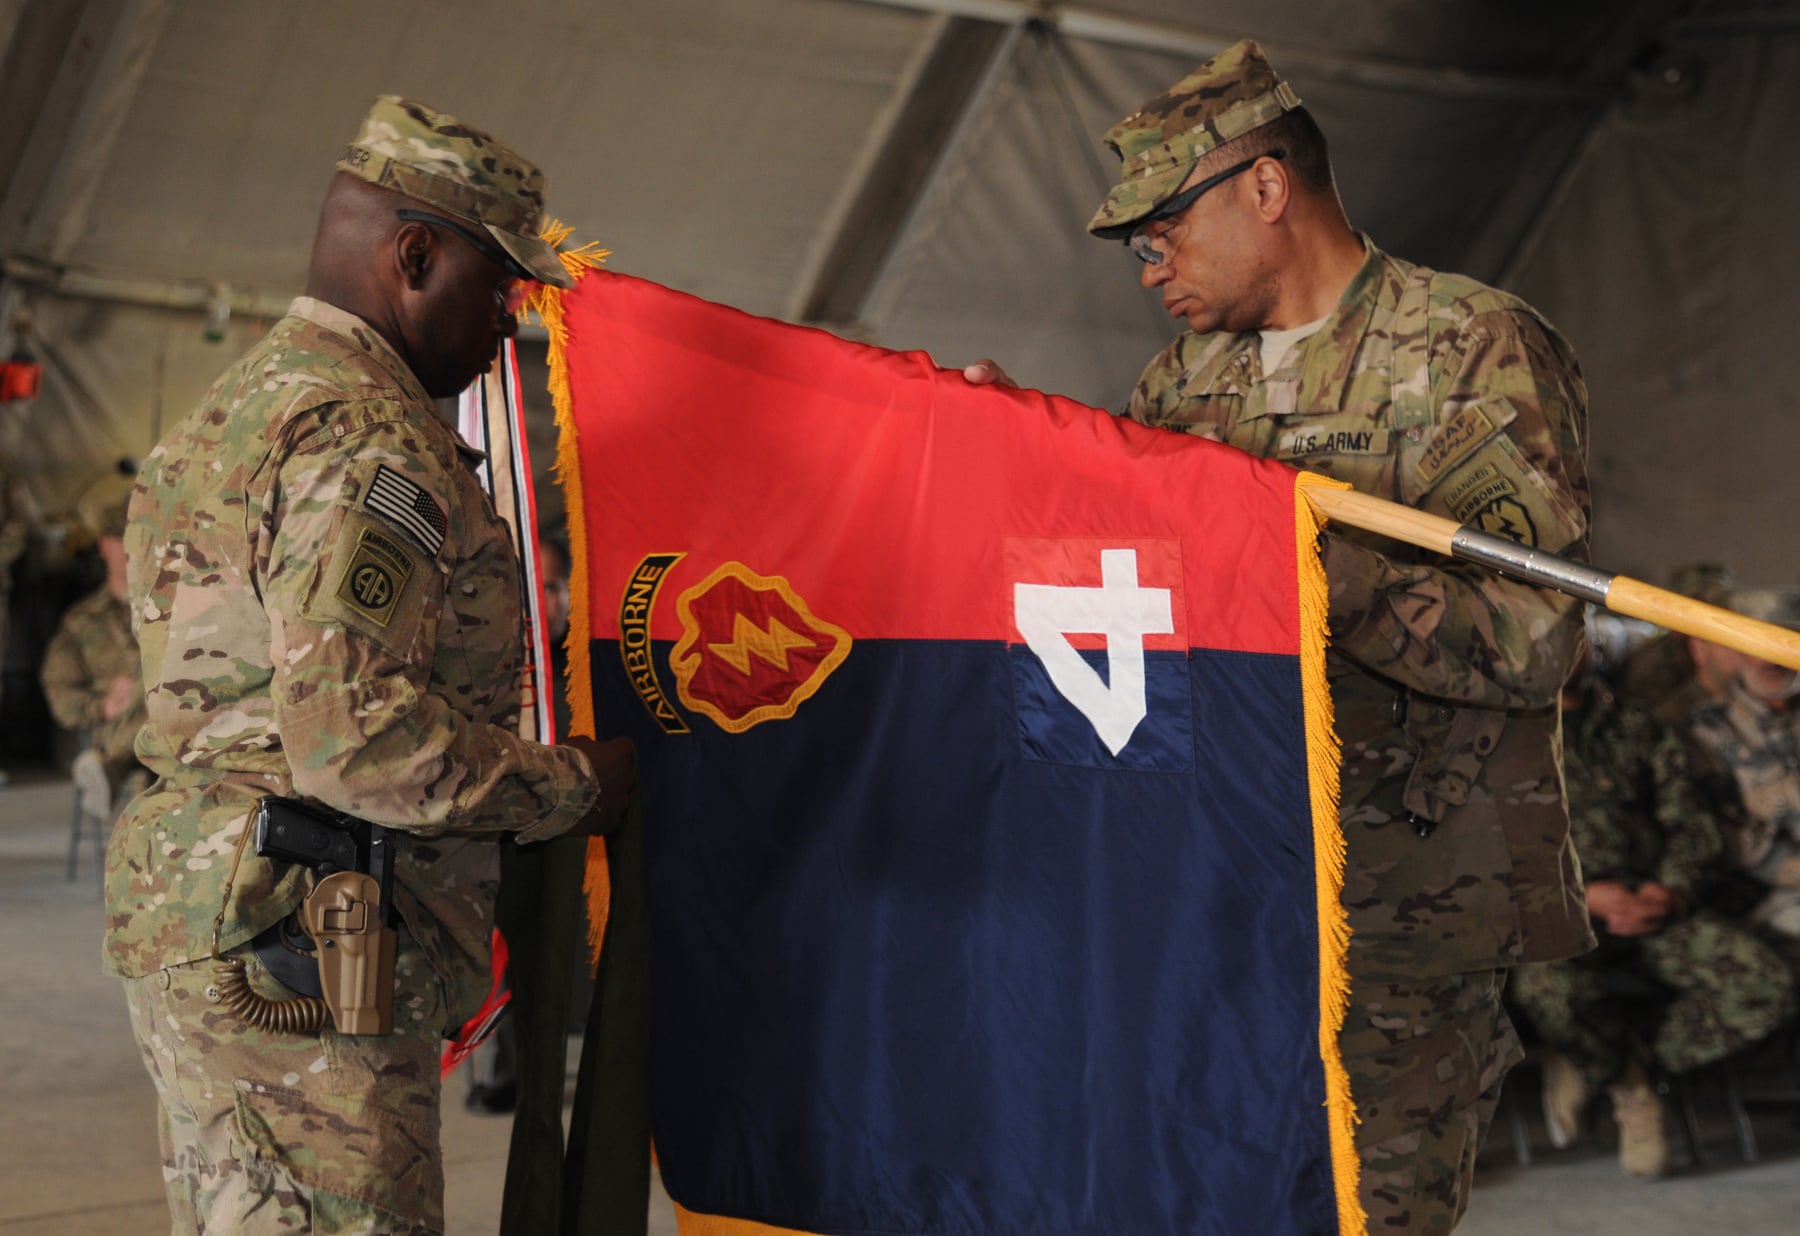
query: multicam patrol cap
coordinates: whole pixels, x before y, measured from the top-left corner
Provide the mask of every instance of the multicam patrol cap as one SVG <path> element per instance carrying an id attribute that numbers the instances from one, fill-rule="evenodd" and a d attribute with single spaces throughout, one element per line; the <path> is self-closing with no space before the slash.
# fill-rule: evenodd
<path id="1" fill-rule="evenodd" d="M 1731 608 L 1746 616 L 1800 632 L 1800 589 L 1788 588 L 1740 589 L 1731 597 Z"/>
<path id="2" fill-rule="evenodd" d="M 541 282 L 564 288 L 574 285 L 552 246 L 540 237 L 547 180 L 538 168 L 489 135 L 413 101 L 387 94 L 375 101 L 337 167 L 371 183 L 427 203 L 484 228 L 502 249 Z"/>
<path id="3" fill-rule="evenodd" d="M 1161 203 L 1176 193 L 1202 155 L 1299 107 L 1301 102 L 1290 86 L 1277 75 L 1256 42 L 1246 39 L 1232 45 L 1110 130 L 1103 140 L 1121 157 L 1121 178 L 1087 225 L 1089 232 L 1106 239 L 1123 239 Z"/>
<path id="4" fill-rule="evenodd" d="M 97 538 L 106 537 L 123 538 L 127 521 L 127 510 L 132 492 L 133 482 L 131 476 L 122 474 L 106 477 L 92 485 L 81 495 L 76 504 L 77 515 L 90 534 Z"/>
<path id="5" fill-rule="evenodd" d="M 1702 561 L 1682 564 L 1671 568 L 1669 575 L 1669 589 L 1682 595 L 1718 606 L 1728 605 L 1735 582 L 1733 574 L 1729 567 L 1719 563 Z"/>

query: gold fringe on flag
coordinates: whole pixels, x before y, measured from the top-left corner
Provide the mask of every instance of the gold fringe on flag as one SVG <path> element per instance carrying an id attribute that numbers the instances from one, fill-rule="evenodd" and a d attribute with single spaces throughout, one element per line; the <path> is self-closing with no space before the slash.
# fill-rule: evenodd
<path id="1" fill-rule="evenodd" d="M 676 1217 L 678 1236 L 807 1236 L 807 1234 L 776 1227 L 750 1220 L 706 1214 L 689 1210 L 677 1203 L 672 1203 Z"/>
<path id="2" fill-rule="evenodd" d="M 565 688 L 569 698 L 572 734 L 595 737 L 589 650 L 591 626 L 587 572 L 587 526 L 579 464 L 578 434 L 573 417 L 567 363 L 567 331 L 560 288 L 538 284 L 525 306 L 536 314 L 548 333 L 549 384 L 557 431 L 557 449 L 552 471 L 564 494 L 570 553 L 570 620 L 565 645 L 567 660 Z M 586 899 L 590 972 L 598 965 L 610 903 L 610 886 L 604 840 L 593 836 L 586 846 L 583 888 Z M 603 263 L 610 252 L 590 243 L 558 255 L 567 272 L 576 280 Z M 555 247 L 566 241 L 574 229 L 552 219 L 542 228 L 542 238 Z"/>
<path id="3" fill-rule="evenodd" d="M 568 334 L 562 300 L 564 290 L 541 284 L 533 292 L 526 306 L 539 317 L 548 334 L 549 385 L 555 412 L 558 446 L 552 471 L 565 496 L 571 561 L 570 584 L 571 606 L 567 642 L 567 683 L 572 733 L 592 737 L 595 733 L 589 652 L 591 625 L 587 571 L 587 527 L 580 467 L 578 433 L 573 417 L 567 359 Z M 603 839 L 595 837 L 588 840 L 583 885 L 588 910 L 588 946 L 591 969 L 597 968 L 610 904 L 610 882 Z M 677 1206 L 678 1232 L 683 1236 L 806 1236 L 750 1221 L 700 1214 Z M 577 281 L 610 254 L 593 243 L 558 254 L 565 267 Z M 543 239 L 559 246 L 573 230 L 553 219 L 542 230 Z"/>
<path id="4" fill-rule="evenodd" d="M 1351 984 L 1348 969 L 1349 924 L 1341 899 L 1346 861 L 1346 844 L 1339 818 L 1341 745 L 1335 731 L 1333 707 L 1326 678 L 1329 592 L 1317 542 L 1325 521 L 1304 493 L 1309 487 L 1350 488 L 1318 474 L 1299 472 L 1295 479 L 1295 529 L 1301 640 L 1300 657 L 1308 771 L 1314 834 L 1319 958 L 1320 1051 L 1325 1075 L 1327 1116 L 1339 1221 L 1339 1236 L 1367 1236 L 1367 1216 L 1359 1201 L 1360 1164 L 1353 1139 L 1357 1116 L 1349 1078 L 1340 1054 L 1339 1037 L 1348 1008 Z"/>

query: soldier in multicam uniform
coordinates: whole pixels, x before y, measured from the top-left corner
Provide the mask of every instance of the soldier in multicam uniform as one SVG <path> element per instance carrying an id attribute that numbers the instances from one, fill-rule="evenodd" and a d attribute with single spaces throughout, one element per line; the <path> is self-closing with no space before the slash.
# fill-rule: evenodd
<path id="1" fill-rule="evenodd" d="M 15 478 L 15 466 L 10 458 L 0 454 L 0 669 L 3 669 L 7 648 L 12 572 L 15 561 L 23 554 L 29 543 L 29 527 L 18 499 Z M 5 770 L 0 769 L 0 786 L 7 784 L 9 777 Z M 3 686 L 3 674 L 0 674 L 0 686 Z"/>
<path id="2" fill-rule="evenodd" d="M 1704 786 L 1725 805 L 1724 833 L 1728 853 L 1749 886 L 1746 907 L 1750 921 L 1800 969 L 1800 673 L 1746 654 L 1725 696 L 1697 707 L 1686 720 L 1686 731 L 1694 746 L 1696 770 Z M 1800 631 L 1800 590 L 1742 590 L 1732 597 L 1732 608 L 1753 617 Z"/>
<path id="3" fill-rule="evenodd" d="M 134 1029 L 158 1091 L 168 1196 L 177 1231 L 442 1232 L 439 1053 L 442 1037 L 476 1010 L 487 988 L 499 835 L 530 841 L 613 826 L 635 781 L 628 745 L 580 740 L 552 749 L 515 732 L 523 659 L 519 565 L 504 527 L 471 473 L 471 455 L 433 408 L 489 366 L 531 280 L 568 284 L 557 254 L 539 236 L 544 180 L 536 168 L 487 135 L 409 101 L 383 96 L 338 164 L 321 216 L 305 294 L 146 460 L 133 498 L 126 538 L 133 617 L 142 651 L 149 717 L 138 750 L 158 780 L 126 807 L 108 848 L 105 965 L 124 978 Z M 222 983 L 246 973 L 254 992 L 273 1000 L 290 995 L 260 964 L 251 941 L 295 910 L 315 878 L 306 867 L 258 857 L 247 827 L 263 795 L 292 795 L 397 830 L 395 899 L 401 920 L 391 1036 L 255 1029 L 221 1002 Z"/>
<path id="4" fill-rule="evenodd" d="M 1584 468 L 1585 388 L 1569 345 L 1527 305 L 1501 291 L 1394 259 L 1349 226 L 1336 194 L 1323 134 L 1253 41 L 1235 44 L 1113 128 L 1105 138 L 1122 159 L 1122 177 L 1088 225 L 1097 236 L 1125 240 L 1143 262 L 1142 279 L 1190 329 L 1147 365 L 1126 409 L 1132 419 L 1209 438 L 1348 481 L 1356 488 L 1580 560 L 1586 556 L 1589 501 Z M 1359 1116 L 1360 1197 L 1374 1231 L 1449 1232 L 1465 1210 L 1479 1143 L 1520 1046 L 1500 1001 L 1507 966 L 1569 957 L 1593 946 L 1562 795 L 1556 699 L 1583 640 L 1579 603 L 1352 529 L 1325 536 L 1332 642 L 1328 671 L 1343 750 L 1341 816 L 1349 853 L 1343 899 L 1351 926 L 1352 1006 L 1339 1039 Z M 1005 380 L 995 364 L 982 360 L 964 370 L 971 382 Z"/>
<path id="5" fill-rule="evenodd" d="M 1565 774 L 1573 835 L 1581 857 L 1589 907 L 1600 937 L 1600 949 L 1570 961 L 1524 965 L 1513 972 L 1510 994 L 1544 1039 L 1544 1108 L 1551 1139 L 1559 1148 L 1574 1140 L 1590 1097 L 1608 1087 L 1619 1129 L 1621 1166 L 1631 1175 L 1649 1178 L 1663 1175 L 1671 1163 L 1662 1106 L 1645 1069 L 1680 1074 L 1723 1058 L 1775 1031 L 1794 1010 L 1794 980 L 1782 958 L 1748 930 L 1719 912 L 1724 845 L 1714 816 L 1696 792 L 1683 744 L 1642 709 L 1620 704 L 1597 675 L 1583 674 L 1563 692 Z M 1647 1018 L 1645 1001 L 1661 1006 Z"/>
<path id="6" fill-rule="evenodd" d="M 124 540 L 128 491 L 107 496 L 90 518 L 107 574 L 103 584 L 68 609 L 45 652 L 39 678 L 52 715 L 63 728 L 87 731 L 88 745 L 76 758 L 73 776 L 85 812 L 110 822 L 114 802 L 142 788 L 143 770 L 134 753 L 135 740 L 146 717 L 138 648 L 132 632 L 128 605 Z"/>

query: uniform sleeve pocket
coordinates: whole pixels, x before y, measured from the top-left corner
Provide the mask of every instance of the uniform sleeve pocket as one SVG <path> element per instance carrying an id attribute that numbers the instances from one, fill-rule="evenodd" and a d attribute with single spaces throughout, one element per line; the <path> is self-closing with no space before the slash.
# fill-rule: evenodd
<path id="1" fill-rule="evenodd" d="M 405 539 L 357 509 L 344 509 L 337 530 L 321 555 L 303 603 L 303 614 L 308 621 L 339 624 L 363 634 L 400 658 L 408 660 L 429 625 L 435 622 L 442 598 L 445 578 L 438 564 Z"/>

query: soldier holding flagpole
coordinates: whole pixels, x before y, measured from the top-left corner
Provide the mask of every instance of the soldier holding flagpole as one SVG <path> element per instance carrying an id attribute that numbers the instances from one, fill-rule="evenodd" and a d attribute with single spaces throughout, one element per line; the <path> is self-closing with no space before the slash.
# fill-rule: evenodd
<path id="1" fill-rule="evenodd" d="M 128 586 L 143 662 L 149 718 L 138 751 L 157 779 L 127 807 L 112 837 L 106 872 L 105 966 L 123 979 L 135 1033 L 157 1090 L 167 1195 L 176 1231 L 443 1231 L 439 1046 L 487 992 L 500 835 L 531 841 L 614 828 L 636 781 L 631 749 L 623 740 L 547 746 L 518 735 L 523 660 L 519 554 L 473 474 L 474 459 L 434 408 L 488 368 L 532 282 L 568 282 L 554 249 L 539 236 L 545 183 L 539 170 L 490 136 L 412 101 L 380 98 L 340 160 L 321 215 L 305 294 L 151 454 L 139 475 L 127 526 Z M 325 964 L 283 960 L 306 934 L 323 960 L 331 933 L 368 932 L 376 919 L 399 924 L 391 959 L 391 1033 L 370 1034 L 340 1016 Z M 274 795 L 321 821 L 284 837 L 366 837 L 331 875 L 267 850 L 251 822 Z M 328 886 L 351 898 L 313 908 Z"/>
<path id="2" fill-rule="evenodd" d="M 1121 160 L 1120 178 L 1087 226 L 1098 237 L 1123 241 L 1141 262 L 1140 278 L 1189 329 L 1147 365 L 1125 412 L 1134 420 L 1214 439 L 1348 482 L 1357 490 L 1576 561 L 1586 559 L 1590 501 L 1582 455 L 1587 394 L 1569 344 L 1525 303 L 1490 287 L 1393 258 L 1351 227 L 1338 200 L 1323 132 L 1254 41 L 1230 47 L 1115 126 L 1105 139 Z M 1340 1040 L 1359 1119 L 1360 1198 L 1373 1232 L 1449 1233 L 1466 1210 L 1475 1156 L 1507 1071 L 1523 1054 L 1500 1000 L 1508 966 L 1569 957 L 1593 946 L 1557 767 L 1558 694 L 1583 638 L 1580 602 L 1348 527 L 1325 536 L 1333 647 L 1328 671 L 1343 754 L 1340 816 L 1349 853 L 1343 901 L 1350 920 L 1351 1005 Z M 988 361 L 965 371 L 977 383 L 1004 376 Z"/>

